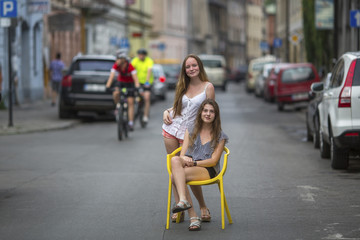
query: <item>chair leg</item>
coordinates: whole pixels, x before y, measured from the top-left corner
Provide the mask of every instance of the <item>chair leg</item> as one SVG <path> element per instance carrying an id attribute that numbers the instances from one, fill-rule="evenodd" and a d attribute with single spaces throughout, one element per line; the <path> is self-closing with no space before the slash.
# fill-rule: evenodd
<path id="1" fill-rule="evenodd" d="M 168 196 L 167 211 L 167 216 L 166 229 L 169 229 L 170 219 L 171 201 L 172 185 L 171 176 L 169 176 L 169 181 L 168 192 Z"/>
<path id="2" fill-rule="evenodd" d="M 233 223 L 232 218 L 230 214 L 230 213 L 226 199 L 225 194 L 224 195 L 225 209 L 226 211 L 229 223 L 230 224 L 232 224 Z"/>
<path id="3" fill-rule="evenodd" d="M 222 229 L 226 228 L 225 227 L 225 223 L 224 208 L 225 208 L 229 223 L 230 224 L 232 224 L 233 223 L 228 206 L 224 192 L 223 183 L 223 182 L 221 179 L 219 183 L 218 181 L 219 192 L 220 191 L 221 202 L 221 206 L 222 224 Z"/>
<path id="4" fill-rule="evenodd" d="M 223 184 L 221 179 L 219 183 L 218 184 L 218 186 L 220 191 L 221 205 L 221 215 L 222 229 L 225 229 L 225 223 L 224 208 L 224 199 Z"/>

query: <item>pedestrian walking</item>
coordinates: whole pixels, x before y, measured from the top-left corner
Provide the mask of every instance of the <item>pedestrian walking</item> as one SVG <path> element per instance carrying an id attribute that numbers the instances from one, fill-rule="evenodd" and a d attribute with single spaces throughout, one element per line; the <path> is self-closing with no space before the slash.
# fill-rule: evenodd
<path id="1" fill-rule="evenodd" d="M 221 127 L 220 112 L 218 104 L 212 99 L 205 99 L 202 103 L 197 112 L 195 123 L 193 127 L 186 130 L 183 145 L 179 156 L 176 156 L 171 159 L 172 175 L 172 181 L 174 182 L 175 188 L 174 194 L 179 200 L 172 210 L 173 213 L 176 213 L 188 210 L 190 221 L 189 231 L 197 231 L 201 229 L 201 218 L 198 217 L 192 206 L 192 200 L 186 184 L 189 181 L 196 181 L 207 180 L 216 176 L 220 171 L 220 160 L 224 146 L 228 139 L 227 135 L 221 131 Z"/>
<path id="2" fill-rule="evenodd" d="M 146 124 L 148 122 L 151 102 L 151 90 L 154 78 L 153 76 L 152 69 L 154 64 L 153 60 L 149 57 L 146 49 L 142 48 L 137 51 L 138 56 L 134 58 L 131 62 L 132 66 L 133 65 L 137 72 L 137 76 L 141 85 L 144 90 L 143 94 L 145 103 L 143 120 Z"/>
<path id="3" fill-rule="evenodd" d="M 63 75 L 62 71 L 64 70 L 65 66 L 65 65 L 61 59 L 61 53 L 57 53 L 56 56 L 56 58 L 51 62 L 50 67 L 50 75 L 51 83 L 52 95 L 51 106 L 55 106 L 57 97 L 60 90 L 60 86 Z"/>
<path id="4" fill-rule="evenodd" d="M 202 102 L 206 99 L 215 99 L 215 90 L 213 84 L 209 82 L 202 63 L 199 57 L 193 54 L 190 54 L 184 59 L 175 93 L 175 97 L 173 107 L 165 110 L 163 114 L 163 118 L 162 133 L 167 154 L 169 154 L 182 145 L 183 143 L 186 130 L 191 126 L 193 126 L 196 118 L 196 114 Z M 210 212 L 205 203 L 202 192 L 201 186 L 191 186 L 191 188 L 200 205 L 201 215 L 202 221 L 210 221 L 211 217 Z M 172 222 L 176 221 L 177 213 L 172 215 Z M 184 218 L 184 214 L 181 211 L 181 222 Z M 178 196 L 174 195 L 176 202 L 179 202 Z"/>

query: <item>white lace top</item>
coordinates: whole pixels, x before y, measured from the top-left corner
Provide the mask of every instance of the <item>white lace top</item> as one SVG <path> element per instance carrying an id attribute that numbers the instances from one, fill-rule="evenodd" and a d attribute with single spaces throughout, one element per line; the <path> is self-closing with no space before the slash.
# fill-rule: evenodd
<path id="1" fill-rule="evenodd" d="M 162 129 L 166 131 L 168 133 L 179 139 L 184 139 L 185 132 L 188 127 L 193 125 L 196 118 L 196 114 L 201 104 L 206 98 L 206 90 L 207 86 L 211 83 L 207 83 L 204 89 L 204 91 L 197 95 L 192 98 L 187 97 L 185 93 L 183 97 L 182 98 L 182 108 L 181 115 L 177 115 L 176 117 L 172 119 L 172 123 L 169 125 L 164 124 L 162 125 Z M 172 110 L 169 114 L 173 117 L 174 113 Z"/>

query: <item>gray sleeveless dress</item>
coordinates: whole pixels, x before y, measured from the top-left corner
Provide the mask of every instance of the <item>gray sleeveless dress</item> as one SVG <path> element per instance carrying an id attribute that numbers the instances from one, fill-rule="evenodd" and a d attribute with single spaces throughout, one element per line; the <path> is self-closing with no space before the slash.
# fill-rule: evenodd
<path id="1" fill-rule="evenodd" d="M 211 142 L 208 142 L 204 144 L 201 143 L 200 135 L 198 135 L 192 148 L 190 145 L 185 155 L 191 157 L 195 161 L 199 161 L 211 158 L 211 156 L 214 150 L 211 146 Z M 225 144 L 227 143 L 229 138 L 228 137 L 222 130 L 219 139 L 219 141 L 225 139 Z M 216 175 L 219 174 L 220 170 L 220 161 L 219 161 L 216 166 L 213 167 L 216 173 Z"/>

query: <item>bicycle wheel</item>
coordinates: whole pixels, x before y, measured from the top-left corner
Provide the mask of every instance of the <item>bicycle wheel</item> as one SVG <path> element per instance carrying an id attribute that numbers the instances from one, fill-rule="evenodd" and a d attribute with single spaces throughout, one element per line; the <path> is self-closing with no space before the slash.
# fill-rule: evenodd
<path id="1" fill-rule="evenodd" d="M 122 123 L 122 127 L 123 133 L 126 138 L 128 137 L 128 111 L 127 107 L 125 107 L 123 108 Z"/>
<path id="2" fill-rule="evenodd" d="M 123 138 L 123 109 L 121 106 L 118 110 L 117 123 L 117 127 L 118 139 L 120 142 Z"/>
<path id="3" fill-rule="evenodd" d="M 147 123 L 143 120 L 144 112 L 144 106 L 143 99 L 140 103 L 139 101 L 138 113 L 140 124 L 142 128 L 145 128 Z"/>

